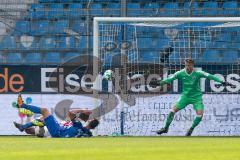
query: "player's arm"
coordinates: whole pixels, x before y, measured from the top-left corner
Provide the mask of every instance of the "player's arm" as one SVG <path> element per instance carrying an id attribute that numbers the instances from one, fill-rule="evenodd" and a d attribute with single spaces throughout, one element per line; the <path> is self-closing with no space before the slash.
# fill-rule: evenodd
<path id="1" fill-rule="evenodd" d="M 233 85 L 228 83 L 229 82 L 225 82 L 218 78 L 218 77 L 211 74 L 203 71 L 199 71 L 199 73 L 200 73 L 202 77 L 212 80 L 213 80 L 227 86 L 228 85 Z"/>
<path id="2" fill-rule="evenodd" d="M 79 118 L 85 121 L 87 121 L 90 115 L 91 113 L 92 115 L 92 110 L 84 109 L 73 109 L 75 110 L 70 110 L 68 113 L 68 118 L 69 116 L 70 120 L 72 120 L 78 117 Z"/>
<path id="3" fill-rule="evenodd" d="M 73 109 L 68 112 L 72 112 L 74 114 L 85 113 L 90 115 L 92 112 L 92 110 L 84 109 Z"/>
<path id="4" fill-rule="evenodd" d="M 179 72 L 174 73 L 172 76 L 171 76 L 167 78 L 162 80 L 152 81 L 148 84 L 155 86 L 160 86 L 171 83 L 173 81 L 177 79 L 178 79 L 179 75 Z"/>

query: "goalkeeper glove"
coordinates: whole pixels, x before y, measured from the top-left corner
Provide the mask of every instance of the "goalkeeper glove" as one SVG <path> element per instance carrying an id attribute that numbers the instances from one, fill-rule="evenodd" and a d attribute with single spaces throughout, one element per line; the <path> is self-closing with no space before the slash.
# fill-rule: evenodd
<path id="1" fill-rule="evenodd" d="M 235 86 L 227 82 L 222 82 L 222 85 L 227 86 L 232 86 L 230 87 Z"/>
<path id="2" fill-rule="evenodd" d="M 158 80 L 154 80 L 156 81 L 152 81 L 148 84 L 151 86 L 156 87 L 160 86 L 161 82 Z"/>

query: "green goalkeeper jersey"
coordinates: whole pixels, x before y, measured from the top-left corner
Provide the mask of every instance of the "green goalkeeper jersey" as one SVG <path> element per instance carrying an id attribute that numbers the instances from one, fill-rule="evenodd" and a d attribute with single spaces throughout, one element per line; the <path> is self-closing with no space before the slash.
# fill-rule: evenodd
<path id="1" fill-rule="evenodd" d="M 168 78 L 162 80 L 160 84 L 163 85 L 171 82 L 177 79 L 178 79 L 183 82 L 182 83 L 183 87 L 182 96 L 184 96 L 198 98 L 198 97 L 201 98 L 202 94 L 200 87 L 200 79 L 203 78 L 207 78 L 214 81 L 222 83 L 223 81 L 221 80 L 217 77 L 213 75 L 203 71 L 197 71 L 193 70 L 191 74 L 188 74 L 185 69 L 181 69 L 183 70 L 178 71 L 174 74 Z"/>

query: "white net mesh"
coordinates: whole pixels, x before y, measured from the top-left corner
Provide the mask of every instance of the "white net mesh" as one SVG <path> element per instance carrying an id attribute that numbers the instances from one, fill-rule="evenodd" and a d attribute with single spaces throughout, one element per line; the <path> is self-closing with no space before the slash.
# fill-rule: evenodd
<path id="1" fill-rule="evenodd" d="M 203 96 L 205 109 L 205 114 L 202 122 L 195 132 L 196 135 L 240 135 L 239 124 L 240 119 L 238 115 L 240 111 L 239 104 L 240 79 L 239 74 L 239 47 L 240 41 L 239 22 L 164 22 L 139 23 L 123 22 L 99 23 L 99 37 L 93 37 L 99 39 L 99 45 L 98 56 L 101 60 L 102 68 L 98 70 L 102 73 L 107 69 L 119 70 L 120 81 L 117 84 L 115 80 L 111 82 L 101 82 L 105 92 L 109 86 L 114 86 L 111 91 L 119 98 L 119 105 L 110 112 L 102 116 L 98 134 L 103 135 L 109 135 L 119 133 L 136 136 L 141 135 L 155 135 L 154 131 L 162 127 L 170 110 L 177 101 L 181 92 L 181 82 L 176 80 L 169 86 L 165 86 L 158 90 L 154 90 L 148 83 L 151 79 L 162 79 L 167 77 L 179 70 L 184 68 L 184 59 L 190 57 L 194 59 L 196 68 L 218 76 L 220 78 L 234 85 L 225 87 L 205 79 L 201 79 L 201 88 L 204 94 Z M 195 111 L 189 106 L 177 114 L 168 135 L 183 135 L 191 125 L 195 115 Z M 132 80 L 129 86 L 128 84 L 129 76 Z M 120 85 L 121 90 L 118 89 Z"/>

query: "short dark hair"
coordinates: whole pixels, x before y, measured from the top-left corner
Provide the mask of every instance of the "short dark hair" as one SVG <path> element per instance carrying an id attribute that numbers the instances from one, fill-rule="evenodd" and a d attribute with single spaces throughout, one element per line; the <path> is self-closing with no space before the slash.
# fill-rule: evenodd
<path id="1" fill-rule="evenodd" d="M 78 117 L 79 118 L 84 121 L 87 121 L 89 118 L 89 114 L 84 113 L 80 113 Z"/>
<path id="2" fill-rule="evenodd" d="M 95 128 L 99 125 L 99 121 L 96 119 L 94 119 L 90 121 L 89 124 L 90 129 L 94 129 Z"/>
<path id="3" fill-rule="evenodd" d="M 186 58 L 185 61 L 186 63 L 190 63 L 194 64 L 194 60 L 191 58 Z"/>

